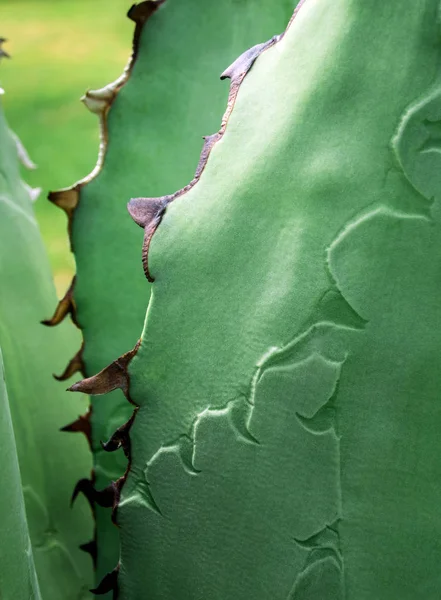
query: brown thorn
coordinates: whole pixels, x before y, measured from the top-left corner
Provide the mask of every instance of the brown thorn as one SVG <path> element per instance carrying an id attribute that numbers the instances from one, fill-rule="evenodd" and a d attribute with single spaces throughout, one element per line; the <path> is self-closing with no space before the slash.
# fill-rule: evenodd
<path id="1" fill-rule="evenodd" d="M 87 553 L 91 556 L 93 563 L 94 568 L 96 569 L 97 561 L 97 544 L 95 539 L 94 539 L 84 544 L 81 544 L 79 547 L 81 550 Z"/>
<path id="2" fill-rule="evenodd" d="M 60 429 L 60 431 L 67 432 L 72 432 L 76 433 L 78 432 L 83 433 L 88 441 L 91 451 L 92 449 L 92 445 L 91 424 L 90 420 L 91 414 L 91 407 L 85 415 L 80 415 L 77 420 L 64 427 Z"/>
<path id="3" fill-rule="evenodd" d="M 126 457 L 130 460 L 130 440 L 129 435 L 130 429 L 134 421 L 137 412 L 136 408 L 129 420 L 117 429 L 115 432 L 107 442 L 101 442 L 101 445 L 104 451 L 109 452 L 113 452 L 121 448 L 122 448 Z"/>
<path id="4" fill-rule="evenodd" d="M 144 237 L 142 255 L 142 262 L 146 278 L 149 282 L 153 282 L 154 280 L 150 273 L 148 265 L 148 254 L 151 240 L 157 228 L 160 223 L 165 212 L 168 201 L 173 197 L 166 196 L 158 198 L 134 198 L 130 200 L 127 206 L 129 213 L 136 224 L 143 228 L 145 233 Z"/>
<path id="5" fill-rule="evenodd" d="M 72 385 L 68 391 L 81 392 L 93 395 L 99 395 L 107 393 L 119 388 L 123 390 L 124 394 L 128 391 L 127 375 L 119 360 L 117 360 L 94 376 L 82 380 Z"/>
<path id="6" fill-rule="evenodd" d="M 60 191 L 49 192 L 48 196 L 48 200 L 57 206 L 64 211 L 67 215 L 69 219 L 72 218 L 74 211 L 78 204 L 79 198 L 79 190 L 77 186 L 72 188 L 59 190 Z"/>
<path id="7" fill-rule="evenodd" d="M 82 380 L 72 385 L 67 391 L 81 392 L 93 395 L 99 395 L 108 393 L 116 389 L 120 388 L 128 399 L 129 377 L 127 371 L 128 366 L 131 360 L 138 350 L 139 341 L 135 348 L 125 354 L 112 363 L 97 374 L 91 377 Z"/>
<path id="8" fill-rule="evenodd" d="M 90 490 L 94 490 L 92 481 L 84 478 L 79 480 L 75 486 L 74 490 L 71 497 L 71 507 L 79 494 L 79 493 L 83 493 L 91 506 L 92 510 L 94 510 L 94 505 L 93 492 Z"/>
<path id="9" fill-rule="evenodd" d="M 79 202 L 81 183 L 77 183 L 74 187 L 53 192 L 49 192 L 48 196 L 48 200 L 60 208 L 66 213 L 68 220 L 68 233 L 70 244 L 70 249 L 73 253 L 72 236 L 72 225 L 74 212 Z"/>
<path id="10" fill-rule="evenodd" d="M 144 25 L 145 23 L 151 16 L 166 0 L 146 0 L 137 4 L 133 4 L 127 13 L 127 17 L 133 21 L 134 21 L 136 25 Z"/>
<path id="11" fill-rule="evenodd" d="M 71 500 L 72 505 L 81 492 L 85 496 L 92 508 L 95 503 L 102 507 L 107 508 L 113 507 L 115 503 L 115 499 L 119 497 L 119 491 L 118 482 L 113 482 L 102 490 L 96 490 L 91 480 L 85 478 L 78 481 L 73 492 Z"/>
<path id="12" fill-rule="evenodd" d="M 66 317 L 69 313 L 71 316 L 71 318 L 74 324 L 78 326 L 78 323 L 76 317 L 76 309 L 74 300 L 73 295 L 76 276 L 74 276 L 70 285 L 63 298 L 59 302 L 52 317 L 49 319 L 41 321 L 42 324 L 50 327 L 55 326 L 62 322 Z"/>
<path id="13" fill-rule="evenodd" d="M 97 595 L 103 595 L 112 591 L 113 591 L 113 599 L 115 600 L 117 596 L 119 567 L 120 569 L 119 562 L 114 570 L 106 574 L 99 584 L 96 588 L 89 590 L 93 593 Z"/>
<path id="14" fill-rule="evenodd" d="M 57 381 L 65 381 L 71 378 L 75 373 L 80 372 L 84 372 L 84 364 L 82 356 L 83 351 L 84 347 L 84 342 L 80 349 L 77 353 L 69 362 L 67 366 L 61 375 L 57 376 L 58 375 L 53 375 Z"/>

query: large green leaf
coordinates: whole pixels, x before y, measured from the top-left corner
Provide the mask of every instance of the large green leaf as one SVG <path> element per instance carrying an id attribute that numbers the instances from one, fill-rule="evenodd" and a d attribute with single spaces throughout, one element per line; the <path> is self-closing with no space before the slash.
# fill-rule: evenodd
<path id="1" fill-rule="evenodd" d="M 127 83 L 121 87 L 125 78 L 103 90 L 87 93 L 85 102 L 100 115 L 103 127 L 103 145 L 101 158 L 94 176 L 52 197 L 55 202 L 71 211 L 71 236 L 77 268 L 75 285 L 63 302 L 62 314 L 71 309 L 73 300 L 85 343 L 81 355 L 82 361 L 71 363 L 91 376 L 135 344 L 142 330 L 150 289 L 144 277 L 139 252 L 142 235 L 134 233 L 126 208 L 128 198 L 147 192 L 152 195 L 169 193 L 186 183 L 192 177 L 202 144 L 202 136 L 217 128 L 228 93 L 227 85 L 219 89 L 217 78 L 229 63 L 249 46 L 262 41 L 283 29 L 292 11 L 294 0 L 279 0 L 272 4 L 264 0 L 225 0 L 214 2 L 203 0 L 167 0 L 163 2 L 142 2 L 128 13 L 137 23 L 134 45 L 136 60 L 132 62 Z M 97 488 L 102 488 L 123 474 L 126 464 L 122 450 L 117 457 L 103 453 L 101 444 L 132 414 L 120 391 L 114 391 L 105 401 L 94 402 L 91 420 Z M 97 507 L 98 543 L 98 576 L 111 569 L 117 560 L 117 530 L 109 526 L 108 510 Z"/>
<path id="2" fill-rule="evenodd" d="M 66 323 L 54 332 L 41 326 L 40 321 L 52 307 L 56 297 L 47 258 L 34 215 L 30 195 L 20 178 L 16 141 L 9 131 L 3 114 L 0 110 L 0 342 L 3 354 L 11 412 L 32 546 L 42 597 L 46 600 L 77 600 L 91 596 L 88 591 L 92 581 L 92 561 L 79 547 L 93 538 L 92 516 L 88 505 L 83 499 L 71 509 L 70 499 L 77 480 L 88 476 L 92 464 L 86 439 L 59 430 L 74 421 L 87 405 L 85 399 L 74 398 L 65 392 L 65 386 L 52 378 L 52 369 L 59 369 L 78 341 L 78 334 L 73 326 Z M 2 444 L 10 452 L 7 441 L 2 437 Z M 2 560 L 1 570 L 6 567 Z"/>
<path id="3" fill-rule="evenodd" d="M 149 269 L 155 280 L 141 344 L 128 364 L 129 397 L 139 405 L 130 433 L 131 466 L 116 515 L 121 528 L 122 552 L 118 581 L 121 598 L 240 600 L 352 600 L 438 599 L 441 586 L 441 470 L 440 337 L 441 303 L 440 124 L 441 120 L 439 2 L 434 0 L 412 3 L 353 0 L 305 0 L 284 36 L 261 54 L 240 87 L 234 107 L 197 183 L 171 198 L 132 201 L 130 210 L 149 238 L 159 224 L 150 246 Z M 254 57 L 252 51 L 227 72 L 232 78 L 231 109 L 237 84 Z M 101 391 L 113 368 L 77 387 Z"/>
<path id="4" fill-rule="evenodd" d="M 0 537 L 1 541 L 0 550 L 0 597 L 4 600 L 15 600 L 20 599 L 41 600 L 26 516 L 19 467 L 8 399 L 4 376 L 2 357 L 0 351 L 0 434 L 2 442 L 2 485 L 0 491 Z"/>

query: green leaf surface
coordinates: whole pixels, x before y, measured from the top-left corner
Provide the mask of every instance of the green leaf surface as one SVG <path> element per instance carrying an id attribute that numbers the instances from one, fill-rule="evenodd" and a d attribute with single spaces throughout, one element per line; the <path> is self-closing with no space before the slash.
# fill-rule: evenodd
<path id="1" fill-rule="evenodd" d="M 103 148 L 104 164 L 93 179 L 79 185 L 78 205 L 74 212 L 71 236 L 77 268 L 77 273 L 73 296 L 78 321 L 83 333 L 85 343 L 82 355 L 86 375 L 92 375 L 135 345 L 142 329 L 151 288 L 144 277 L 140 255 L 143 233 L 134 231 L 126 209 L 127 199 L 147 192 L 152 195 L 170 193 L 191 179 L 202 147 L 202 137 L 217 128 L 228 94 L 228 85 L 219 86 L 218 78 L 228 64 L 251 45 L 261 42 L 283 29 L 292 11 L 294 0 L 278 0 L 275 4 L 262 0 L 225 0 L 214 2 L 203 0 L 167 0 L 163 3 L 142 3 L 133 9 L 131 17 L 140 22 L 151 6 L 159 6 L 144 26 L 138 25 L 135 37 L 136 58 L 128 80 L 113 99 L 112 93 L 104 103 L 101 98 L 111 92 L 90 93 L 87 102 L 105 121 L 106 142 Z M 132 412 L 120 391 L 116 390 L 104 399 L 94 400 L 91 420 L 97 489 L 122 475 L 126 467 L 126 460 L 120 449 L 116 456 L 103 453 L 100 442 L 108 439 L 116 428 L 126 421 Z M 117 530 L 109 525 L 109 510 L 96 507 L 99 549 L 98 576 L 113 568 L 118 559 Z"/>
<path id="2" fill-rule="evenodd" d="M 129 364 L 130 398 L 139 405 L 131 431 L 131 466 L 117 512 L 122 544 L 119 590 L 123 600 L 146 596 L 153 600 L 192 599 L 281 600 L 392 600 L 438 599 L 441 586 L 441 560 L 440 371 L 437 360 L 440 352 L 441 233 L 439 125 L 441 118 L 439 3 L 434 0 L 412 3 L 351 0 L 305 0 L 284 37 L 261 54 L 242 84 L 224 134 L 213 148 L 199 181 L 169 204 L 151 244 L 148 268 L 155 279 L 140 348 Z"/>
<path id="3" fill-rule="evenodd" d="M 0 435 L 2 442 L 2 484 L 0 494 L 0 597 L 4 600 L 13 600 L 20 599 L 37 600 L 41 599 L 26 516 L 16 447 L 6 387 L 4 379 L 3 361 L 0 353 Z"/>
<path id="4" fill-rule="evenodd" d="M 90 473 L 91 461 L 86 438 L 59 430 L 74 421 L 87 406 L 86 398 L 80 399 L 64 392 L 65 385 L 54 380 L 51 372 L 60 370 L 78 340 L 78 334 L 68 322 L 55 331 L 43 327 L 40 322 L 52 308 L 56 297 L 47 258 L 35 218 L 29 193 L 20 177 L 16 143 L 9 131 L 2 111 L 0 111 L 0 277 L 1 284 L 0 303 L 0 343 L 3 353 L 12 420 L 34 559 L 42 596 L 46 600 L 77 600 L 91 597 L 88 591 L 92 580 L 92 563 L 90 557 L 78 548 L 93 538 L 92 514 L 83 498 L 70 508 L 70 499 L 76 482 Z M 2 438 L 3 453 L 10 450 Z"/>

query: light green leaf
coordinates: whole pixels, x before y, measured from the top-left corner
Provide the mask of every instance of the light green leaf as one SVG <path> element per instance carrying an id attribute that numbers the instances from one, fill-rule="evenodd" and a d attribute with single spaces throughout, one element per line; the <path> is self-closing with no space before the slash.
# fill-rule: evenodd
<path id="1" fill-rule="evenodd" d="M 40 322 L 50 311 L 56 297 L 47 258 L 34 215 L 30 196 L 20 177 L 16 144 L 10 134 L 2 110 L 0 113 L 0 343 L 3 353 L 12 420 L 34 559 L 42 596 L 46 600 L 77 600 L 91 596 L 88 591 L 92 581 L 92 563 L 90 557 L 78 548 L 93 538 L 92 514 L 87 503 L 82 499 L 71 509 L 70 499 L 77 480 L 88 476 L 92 465 L 86 438 L 59 430 L 74 421 L 87 407 L 86 399 L 75 398 L 64 391 L 65 385 L 53 379 L 51 370 L 58 371 L 78 341 L 78 335 L 70 324 L 64 323 L 56 332 L 43 327 Z"/>
<path id="2" fill-rule="evenodd" d="M 26 516 L 14 434 L 12 424 L 8 397 L 4 377 L 2 357 L 0 352 L 0 434 L 2 442 L 2 484 L 0 492 L 0 597 L 5 600 L 27 599 L 32 600 L 41 600 Z"/>

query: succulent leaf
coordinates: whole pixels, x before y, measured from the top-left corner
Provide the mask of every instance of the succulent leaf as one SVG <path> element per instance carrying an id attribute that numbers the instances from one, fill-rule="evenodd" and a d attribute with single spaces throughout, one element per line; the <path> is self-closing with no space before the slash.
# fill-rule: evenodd
<path id="1" fill-rule="evenodd" d="M 439 9 L 438 0 L 410 4 L 340 0 L 305 0 L 283 36 L 261 48 L 250 71 L 230 94 L 226 117 L 194 182 L 175 194 L 166 193 L 167 208 L 149 244 L 149 268 L 155 279 L 141 342 L 128 367 L 130 400 L 138 406 L 130 431 L 131 463 L 117 511 L 122 547 L 118 579 L 119 598 L 194 599 L 276 600 L 434 598 L 439 594 L 441 547 L 439 439 L 441 373 L 438 367 L 441 277 L 441 190 L 438 124 L 441 119 Z"/>
<path id="2" fill-rule="evenodd" d="M 10 132 L 0 109 L 0 279 L 2 283 L 0 298 L 0 343 L 3 353 L 11 413 L 32 548 L 26 548 L 30 574 L 21 582 L 25 586 L 32 576 L 31 559 L 33 553 L 41 594 L 44 600 L 75 600 L 88 597 L 92 581 L 92 561 L 78 548 L 93 537 L 93 524 L 90 509 L 84 501 L 78 502 L 73 509 L 69 509 L 69 500 L 76 482 L 89 474 L 92 465 L 86 439 L 59 430 L 75 420 L 79 413 L 88 411 L 86 397 L 75 397 L 65 392 L 65 385 L 56 382 L 51 375 L 52 368 L 60 369 L 79 342 L 78 332 L 67 322 L 55 330 L 43 327 L 40 322 L 54 304 L 56 297 L 46 254 L 34 214 L 31 198 L 20 177 L 16 141 Z M 13 550 L 9 557 L 0 560 L 0 579 L 16 576 L 24 565 Z M 20 585 L 18 579 L 13 587 L 0 590 L 1 598 L 39 598 L 36 586 L 26 594 L 8 595 Z M 10 445 L 2 438 L 2 451 L 7 453 L 6 462 L 11 464 Z M 16 519 L 20 514 L 20 498 L 10 517 Z M 16 559 L 18 563 L 7 573 L 7 565 Z M 8 418 L 4 407 L 3 420 Z"/>
<path id="3" fill-rule="evenodd" d="M 21 598 L 26 598 L 30 600 L 41 600 L 25 509 L 24 500 L 16 447 L 5 381 L 2 357 L 0 351 L 0 438 L 2 442 L 2 481 L 0 492 L 0 597 L 5 600 L 15 600 Z"/>

